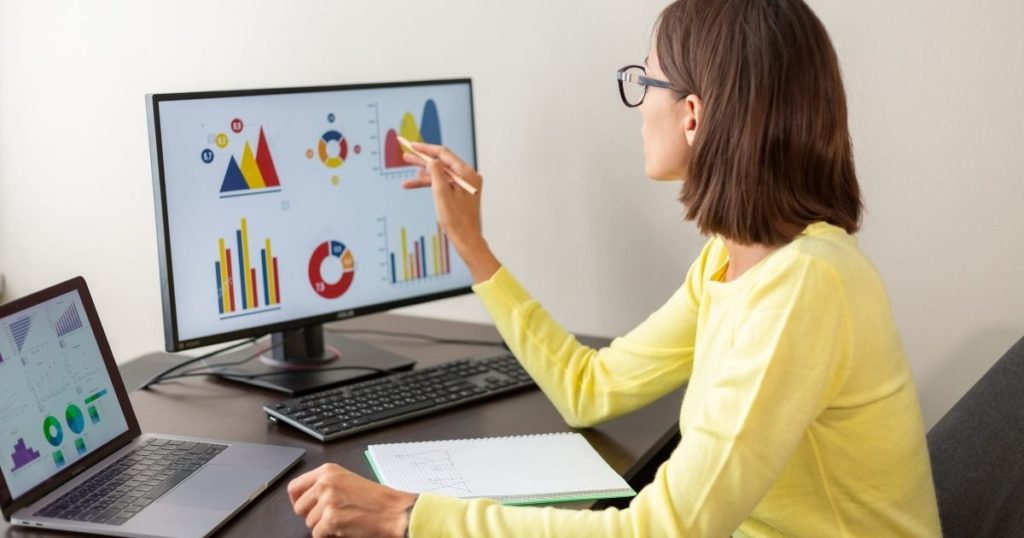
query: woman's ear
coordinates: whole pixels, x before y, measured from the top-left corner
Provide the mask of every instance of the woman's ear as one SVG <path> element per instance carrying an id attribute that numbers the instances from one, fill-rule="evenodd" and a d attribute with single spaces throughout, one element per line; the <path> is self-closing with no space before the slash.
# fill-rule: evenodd
<path id="1" fill-rule="evenodd" d="M 683 108 L 682 112 L 683 120 L 683 130 L 689 146 L 693 146 L 702 118 L 703 104 L 702 100 L 696 94 L 689 94 L 680 104 Z"/>

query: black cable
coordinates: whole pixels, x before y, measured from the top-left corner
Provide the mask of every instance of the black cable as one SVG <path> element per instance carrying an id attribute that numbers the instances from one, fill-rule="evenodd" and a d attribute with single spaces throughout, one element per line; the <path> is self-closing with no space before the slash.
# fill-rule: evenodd
<path id="1" fill-rule="evenodd" d="M 328 332 L 343 334 L 349 333 L 354 334 L 367 334 L 387 336 L 403 338 L 414 338 L 421 339 L 436 343 L 466 345 L 495 346 L 504 346 L 504 342 L 498 341 L 477 340 L 469 339 L 455 339 L 436 337 L 428 334 L 407 332 L 389 331 L 369 329 L 346 329 L 325 327 L 324 330 Z"/>
<path id="2" fill-rule="evenodd" d="M 186 370 L 180 373 L 191 373 L 198 372 L 204 369 L 231 367 L 241 365 L 249 362 L 256 358 L 285 344 L 290 337 L 284 341 L 279 342 L 248 356 L 240 360 L 222 363 L 212 364 L 214 365 L 207 364 Z"/>
<path id="3" fill-rule="evenodd" d="M 215 367 L 225 367 L 241 365 L 250 361 L 268 352 L 281 347 L 302 333 L 296 332 L 264 349 L 260 349 L 256 352 L 240 360 L 219 364 L 212 365 Z M 166 370 L 158 380 L 147 382 L 142 388 L 165 381 L 185 377 L 191 377 L 195 373 L 205 368 L 211 369 L 211 365 L 204 365 L 198 368 L 194 368 L 173 376 L 165 377 L 167 372 Z M 209 358 L 219 353 L 246 343 L 255 343 L 260 337 L 256 337 L 242 343 L 234 345 L 214 353 L 207 354 L 178 365 L 175 369 L 180 368 L 188 364 Z M 221 375 L 217 372 L 210 371 L 197 375 Z"/>
<path id="4" fill-rule="evenodd" d="M 139 389 L 146 389 L 150 386 L 159 382 L 168 374 L 183 367 L 220 354 L 242 346 L 256 342 L 261 337 L 255 337 L 225 347 L 185 361 L 181 363 L 166 369 L 155 375 L 143 384 Z"/>

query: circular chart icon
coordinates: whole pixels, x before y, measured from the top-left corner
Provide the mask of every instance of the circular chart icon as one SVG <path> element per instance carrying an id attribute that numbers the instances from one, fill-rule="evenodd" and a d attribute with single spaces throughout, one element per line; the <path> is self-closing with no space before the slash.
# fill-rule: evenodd
<path id="1" fill-rule="evenodd" d="M 60 446 L 63 440 L 63 430 L 59 420 L 52 416 L 48 416 L 44 419 L 43 426 L 43 432 L 46 439 L 52 446 Z"/>
<path id="2" fill-rule="evenodd" d="M 327 299 L 337 299 L 347 292 L 353 282 L 355 274 L 355 263 L 353 254 L 342 242 L 332 240 L 324 242 L 317 246 L 310 259 L 309 266 L 309 280 L 314 291 L 319 295 Z M 340 272 L 340 277 L 336 274 Z"/>
<path id="3" fill-rule="evenodd" d="M 348 151 L 348 146 L 347 141 L 339 131 L 331 130 L 324 133 L 318 143 L 318 151 L 320 160 L 327 166 L 331 168 L 336 168 L 341 166 L 347 157 Z"/>
<path id="4" fill-rule="evenodd" d="M 76 434 L 80 434 L 84 431 L 85 425 L 84 416 L 80 408 L 72 404 L 67 407 L 65 415 L 66 421 L 70 430 Z"/>

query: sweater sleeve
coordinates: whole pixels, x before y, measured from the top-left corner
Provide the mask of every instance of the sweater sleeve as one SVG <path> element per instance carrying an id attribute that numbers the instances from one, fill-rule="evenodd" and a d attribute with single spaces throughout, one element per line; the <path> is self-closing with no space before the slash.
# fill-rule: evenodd
<path id="1" fill-rule="evenodd" d="M 619 536 L 623 537 L 674 536 L 728 536 L 744 521 L 778 477 L 830 397 L 838 390 L 851 346 L 848 309 L 841 285 L 831 266 L 802 257 L 757 285 L 740 301 L 727 330 L 734 332 L 729 348 L 710 350 L 708 365 L 701 366 L 701 375 L 709 377 L 690 421 L 681 427 L 682 441 L 648 486 L 624 510 L 584 511 L 530 507 L 507 507 L 489 500 L 462 500 L 426 493 L 420 496 L 411 518 L 411 534 L 414 538 L 448 536 Z"/>
<path id="2" fill-rule="evenodd" d="M 588 427 L 636 410 L 679 387 L 690 379 L 703 255 L 690 270 L 686 281 L 665 304 L 629 333 L 612 341 L 608 347 L 594 349 L 581 344 L 549 315 L 547 311 L 525 291 L 508 270 L 503 267 L 487 281 L 474 286 L 474 290 L 488 310 L 505 342 L 570 426 Z"/>

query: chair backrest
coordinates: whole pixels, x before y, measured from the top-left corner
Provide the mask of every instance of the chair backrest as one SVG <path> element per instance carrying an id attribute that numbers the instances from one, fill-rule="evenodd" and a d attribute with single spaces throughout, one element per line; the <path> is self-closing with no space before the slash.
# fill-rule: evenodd
<path id="1" fill-rule="evenodd" d="M 983 376 L 931 430 L 927 437 L 943 532 L 948 538 L 1003 536 L 1024 537 L 1024 338 L 1022 338 Z"/>

